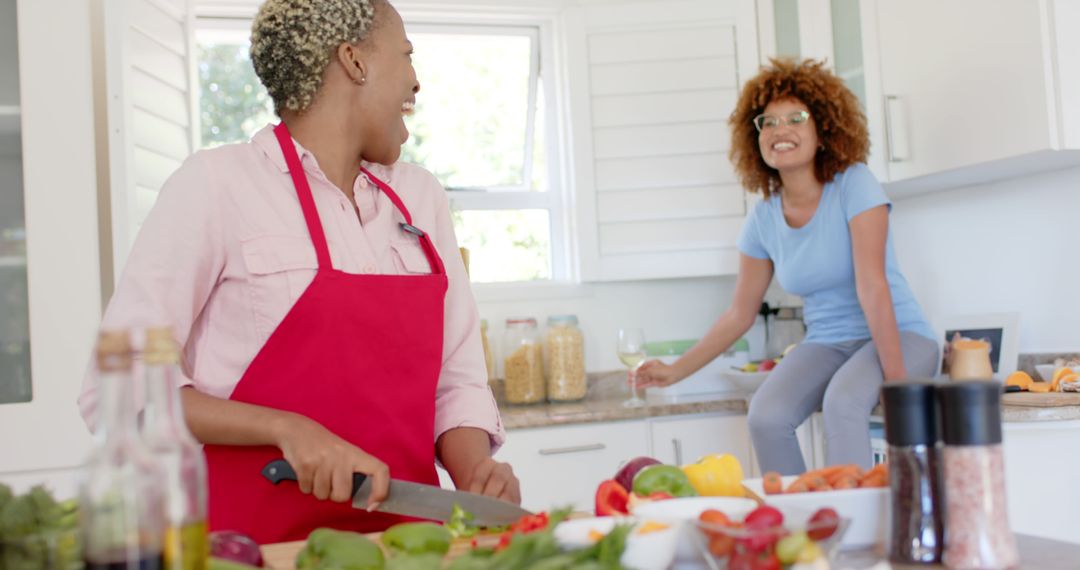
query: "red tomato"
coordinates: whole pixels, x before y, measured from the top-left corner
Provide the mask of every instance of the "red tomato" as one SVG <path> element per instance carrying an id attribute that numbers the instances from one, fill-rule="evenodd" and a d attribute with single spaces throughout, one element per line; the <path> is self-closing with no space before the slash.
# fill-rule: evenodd
<path id="1" fill-rule="evenodd" d="M 809 520 L 807 534 L 812 540 L 820 542 L 826 540 L 836 532 L 839 525 L 839 518 L 838 514 L 834 509 L 826 507 L 818 510 Z"/>
<path id="2" fill-rule="evenodd" d="M 762 557 L 756 557 L 754 560 L 753 570 L 781 570 L 782 566 L 777 556 L 773 551 Z"/>
<path id="3" fill-rule="evenodd" d="M 754 553 L 746 551 L 734 555 L 729 562 L 727 568 L 729 570 L 756 570 L 755 564 L 757 555 Z"/>
<path id="4" fill-rule="evenodd" d="M 783 516 L 781 512 L 775 508 L 767 505 L 762 505 L 751 512 L 744 518 L 744 523 L 747 528 L 761 529 L 779 527 L 783 525 Z"/>
<path id="5" fill-rule="evenodd" d="M 708 546 L 709 550 L 714 557 L 723 558 L 730 556 L 734 550 L 735 540 L 732 536 L 720 534 L 710 536 Z"/>
<path id="6" fill-rule="evenodd" d="M 627 506 L 629 495 L 626 489 L 620 484 L 614 480 L 605 480 L 598 487 L 595 498 L 595 512 L 597 516 L 604 516 L 626 514 L 628 513 Z"/>

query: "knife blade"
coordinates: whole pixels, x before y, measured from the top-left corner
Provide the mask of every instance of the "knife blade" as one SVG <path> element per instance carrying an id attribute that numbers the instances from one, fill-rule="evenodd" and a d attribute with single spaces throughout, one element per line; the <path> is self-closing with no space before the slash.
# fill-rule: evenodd
<path id="1" fill-rule="evenodd" d="M 509 502 L 473 493 L 444 489 L 434 486 L 400 480 L 391 479 L 388 497 L 377 507 L 377 511 L 445 522 L 449 520 L 455 504 L 474 516 L 472 523 L 479 526 L 499 526 L 513 523 L 522 517 L 533 513 Z M 297 476 L 291 465 L 284 459 L 270 461 L 262 470 L 262 476 L 275 485 L 283 481 L 297 481 Z M 372 490 L 372 479 L 361 473 L 353 473 L 352 506 L 357 509 L 366 510 L 367 502 Z"/>

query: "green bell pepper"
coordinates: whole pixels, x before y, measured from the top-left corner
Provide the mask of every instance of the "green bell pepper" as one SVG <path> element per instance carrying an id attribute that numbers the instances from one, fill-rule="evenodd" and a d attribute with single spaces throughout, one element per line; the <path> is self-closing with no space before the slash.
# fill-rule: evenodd
<path id="1" fill-rule="evenodd" d="M 444 556 L 450 548 L 451 532 L 439 524 L 417 522 L 398 524 L 385 531 L 381 537 L 381 542 L 391 550 L 413 554 L 422 554 L 433 553 Z"/>
<path id="2" fill-rule="evenodd" d="M 366 537 L 358 533 L 321 528 L 311 532 L 305 546 L 297 555 L 296 564 L 297 570 L 383 570 L 385 563 L 384 556 L 379 546 Z"/>
<path id="3" fill-rule="evenodd" d="M 639 496 L 647 497 L 655 492 L 664 492 L 676 497 L 685 497 L 698 495 L 686 474 L 679 467 L 667 465 L 651 465 L 644 468 L 635 475 L 632 485 L 632 491 Z"/>

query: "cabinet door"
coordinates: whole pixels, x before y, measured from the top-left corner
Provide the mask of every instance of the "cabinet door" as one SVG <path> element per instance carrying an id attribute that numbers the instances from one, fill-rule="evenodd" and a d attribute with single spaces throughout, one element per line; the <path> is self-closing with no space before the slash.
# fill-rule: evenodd
<path id="1" fill-rule="evenodd" d="M 652 446 L 654 457 L 664 463 L 679 465 L 693 462 L 702 456 L 710 454 L 723 453 L 734 455 L 741 462 L 745 473 L 749 475 L 751 462 L 750 441 L 746 415 L 713 415 L 652 420 L 651 425 Z"/>
<path id="2" fill-rule="evenodd" d="M 62 496 L 70 496 L 73 487 L 65 473 L 84 460 L 90 437 L 76 409 L 75 401 L 100 317 L 100 294 L 92 79 L 89 2 L 68 2 L 59 14 L 54 3 L 26 0 L 0 0 L 0 435 L 0 479 L 11 482 L 17 473 L 22 482 L 47 482 Z M 66 62 L 62 74 L 56 68 L 58 61 Z"/>
<path id="3" fill-rule="evenodd" d="M 505 444 L 494 457 L 500 461 L 509 462 L 521 483 L 522 506 L 533 511 L 571 506 L 576 510 L 591 512 L 594 508 L 595 491 L 601 481 L 612 478 L 624 462 L 636 456 L 648 454 L 648 431 L 645 421 L 608 423 L 516 430 L 510 431 Z"/>
<path id="4" fill-rule="evenodd" d="M 889 179 L 893 182 L 1055 148 L 1055 118 L 1048 78 L 1051 72 L 1044 63 L 1043 3 L 1026 0 L 1004 0 L 988 3 L 981 0 L 903 0 L 877 0 L 862 4 L 874 14 L 870 22 L 877 29 L 864 31 L 877 50 L 880 83 L 873 85 L 868 74 L 867 97 L 870 117 L 883 116 Z"/>

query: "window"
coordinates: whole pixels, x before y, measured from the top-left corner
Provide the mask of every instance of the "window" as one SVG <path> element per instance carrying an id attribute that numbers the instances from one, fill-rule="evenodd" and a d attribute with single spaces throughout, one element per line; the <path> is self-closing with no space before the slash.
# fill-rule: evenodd
<path id="1" fill-rule="evenodd" d="M 556 182 L 556 161 L 549 160 L 550 142 L 546 136 L 553 115 L 545 105 L 551 98 L 541 75 L 540 29 L 536 27 L 410 25 L 408 34 L 415 47 L 414 62 L 421 85 L 416 114 L 407 121 L 413 135 L 405 147 L 405 159 L 425 166 L 437 176 L 449 192 L 459 244 L 469 249 L 471 274 L 474 282 L 503 282 L 566 279 L 565 256 L 559 255 L 563 245 L 562 195 Z"/>
<path id="2" fill-rule="evenodd" d="M 407 31 L 415 49 L 413 60 L 421 86 L 415 114 L 407 118 L 411 138 L 403 148 L 402 160 L 419 164 L 433 173 L 448 191 L 458 244 L 470 250 L 470 272 L 473 282 L 517 282 L 568 279 L 563 190 L 548 133 L 553 132 L 552 85 L 541 74 L 543 53 L 539 26 L 472 26 L 437 24 L 410 24 Z M 271 102 L 254 73 L 248 54 L 250 21 L 201 19 L 197 39 L 199 60 L 201 133 L 204 148 L 244 140 L 274 118 Z"/>
<path id="3" fill-rule="evenodd" d="M 200 140 L 203 148 L 244 141 L 268 123 L 275 120 L 272 101 L 255 74 L 249 55 L 250 43 L 250 22 L 243 20 L 201 20 L 196 35 L 199 87 Z"/>

